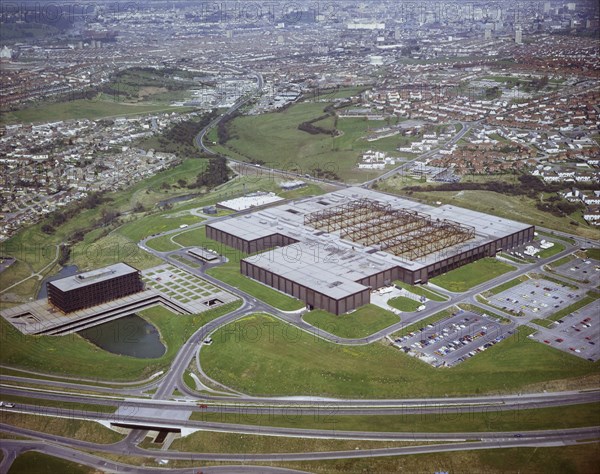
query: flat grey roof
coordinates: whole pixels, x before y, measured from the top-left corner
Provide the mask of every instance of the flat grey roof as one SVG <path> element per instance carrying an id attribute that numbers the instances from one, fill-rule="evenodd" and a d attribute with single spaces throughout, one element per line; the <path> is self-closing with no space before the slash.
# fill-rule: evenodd
<path id="1" fill-rule="evenodd" d="M 192 255 L 208 261 L 210 261 L 218 259 L 218 254 L 210 250 L 198 247 L 195 247 L 188 250 L 188 253 Z"/>
<path id="2" fill-rule="evenodd" d="M 49 284 L 64 292 L 83 287 L 120 276 L 138 272 L 138 270 L 124 263 L 118 263 L 113 265 L 79 274 L 50 282 Z"/>
<path id="3" fill-rule="evenodd" d="M 348 294 L 356 292 L 356 281 L 389 268 L 398 266 L 411 271 L 416 271 L 438 261 L 534 226 L 450 205 L 433 206 L 359 187 L 352 187 L 319 196 L 299 200 L 206 225 L 249 241 L 277 234 L 285 235 L 299 242 L 278 249 L 274 249 L 246 259 L 257 266 L 292 279 L 305 286 L 338 299 L 343 290 Z M 389 205 L 394 209 L 407 209 L 429 215 L 433 219 L 448 220 L 475 228 L 475 237 L 465 242 L 449 247 L 414 260 L 408 260 L 380 250 L 376 247 L 369 247 L 342 239 L 339 231 L 328 233 L 304 226 L 304 216 L 313 212 L 334 207 L 360 199 L 367 199 Z M 341 285 L 331 288 L 327 285 L 341 280 Z"/>

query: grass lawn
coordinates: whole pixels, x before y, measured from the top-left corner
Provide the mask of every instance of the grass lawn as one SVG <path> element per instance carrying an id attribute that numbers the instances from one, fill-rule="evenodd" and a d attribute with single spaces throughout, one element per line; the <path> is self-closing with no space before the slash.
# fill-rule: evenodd
<path id="1" fill-rule="evenodd" d="M 553 268 L 557 268 L 563 265 L 564 264 L 568 263 L 576 258 L 574 255 L 568 255 L 564 257 L 549 264 L 549 266 Z"/>
<path id="2" fill-rule="evenodd" d="M 400 318 L 391 312 L 372 304 L 368 304 L 349 314 L 345 314 L 337 316 L 322 310 L 314 310 L 303 315 L 303 319 L 310 324 L 332 334 L 345 338 L 356 338 L 365 337 L 400 321 Z"/>
<path id="3" fill-rule="evenodd" d="M 543 319 L 536 319 L 538 318 L 530 320 L 533 323 L 542 326 L 546 328 L 550 328 L 554 327 L 554 322 L 549 320 Z"/>
<path id="4" fill-rule="evenodd" d="M 495 287 L 488 291 L 486 291 L 484 296 L 489 295 L 495 295 L 500 293 L 506 290 L 516 286 L 525 281 L 529 279 L 526 275 L 524 275 L 504 283 L 496 287 Z"/>
<path id="5" fill-rule="evenodd" d="M 503 324 L 510 324 L 511 320 L 503 316 L 501 316 L 488 310 L 475 305 L 468 304 L 464 303 L 457 304 L 462 309 L 476 313 L 481 315 L 485 314 L 495 319 L 499 322 Z"/>
<path id="6" fill-rule="evenodd" d="M 18 413 L 3 412 L 3 422 L 11 425 L 42 432 L 96 443 L 109 444 L 115 443 L 121 440 L 124 436 L 100 424 L 91 421 L 54 417 L 40 416 Z"/>
<path id="7" fill-rule="evenodd" d="M 448 290 L 455 292 L 463 292 L 478 285 L 515 269 L 515 267 L 494 258 L 489 257 L 468 264 L 456 269 L 431 279 L 431 282 Z"/>
<path id="8" fill-rule="evenodd" d="M 556 408 L 522 409 L 518 410 L 475 412 L 467 408 L 461 413 L 449 413 L 443 407 L 436 413 L 425 414 L 379 415 L 348 415 L 338 414 L 337 409 L 330 407 L 311 415 L 303 415 L 299 413 L 289 413 L 285 415 L 271 414 L 260 415 L 240 413 L 214 412 L 193 412 L 191 419 L 200 421 L 311 429 L 333 429 L 343 431 L 404 432 L 429 432 L 450 433 L 454 432 L 513 431 L 560 429 L 595 426 L 600 416 L 600 404 L 590 403 L 560 407 L 561 413 L 557 417 Z"/>
<path id="9" fill-rule="evenodd" d="M 66 474 L 85 474 L 98 472 L 95 468 L 73 462 L 56 457 L 33 451 L 29 451 L 18 455 L 8 471 L 9 474 L 53 474 L 57 473 Z"/>
<path id="10" fill-rule="evenodd" d="M 388 300 L 388 304 L 393 307 L 401 311 L 406 312 L 413 312 L 417 310 L 421 305 L 420 301 L 416 301 L 406 297 L 399 296 Z"/>
<path id="11" fill-rule="evenodd" d="M 420 454 L 407 456 L 294 462 L 282 463 L 278 466 L 311 472 L 326 472 L 330 474 L 340 474 L 365 472 L 380 473 L 395 473 L 402 472 L 423 474 L 433 472 L 447 472 L 453 474 L 464 473 L 509 474 L 525 472 L 529 474 L 576 474 L 597 472 L 597 461 L 600 448 L 600 444 L 575 445 L 555 447 L 513 448 Z"/>
<path id="12" fill-rule="evenodd" d="M 138 269 L 142 270 L 156 266 L 164 263 L 162 260 L 143 250 L 137 246 L 137 243 L 118 233 L 114 232 L 104 237 L 102 237 L 89 244 L 82 242 L 74 246 L 71 255 L 71 263 L 78 266 L 79 271 L 87 271 L 117 263 L 123 262 L 133 266 Z"/>
<path id="13" fill-rule="evenodd" d="M 202 350 L 203 368 L 209 376 L 222 383 L 252 395 L 307 395 L 366 398 L 460 395 L 505 392 L 514 391 L 535 383 L 560 379 L 581 377 L 596 372 L 600 364 L 589 362 L 530 340 L 526 336 L 533 331 L 523 327 L 513 335 L 486 351 L 448 370 L 439 370 L 404 354 L 382 341 L 364 346 L 342 346 L 325 341 L 270 316 L 258 314 L 250 316 L 218 330 L 213 337 L 214 343 Z"/>
<path id="14" fill-rule="evenodd" d="M 176 184 L 178 179 L 192 177 L 205 167 L 205 160 L 189 159 L 180 165 L 139 182 L 127 189 L 107 194 L 108 201 L 94 209 L 85 209 L 56 229 L 50 236 L 40 230 L 44 221 L 27 228 L 0 244 L 0 255 L 17 257 L 18 261 L 12 265 L 10 271 L 0 273 L 0 288 L 4 289 L 30 275 L 41 270 L 54 260 L 56 253 L 56 245 L 67 241 L 76 231 L 90 227 L 97 222 L 104 210 L 129 212 L 139 203 L 150 209 L 160 200 L 189 193 L 188 188 L 179 188 Z M 89 269 L 123 260 L 139 268 L 146 268 L 161 262 L 137 247 L 136 242 L 129 237 L 138 237 L 135 223 L 130 222 L 108 236 L 106 227 L 100 227 L 87 233 L 83 241 L 73 247 L 70 263 L 75 263 L 83 269 Z M 22 299 L 35 296 L 40 281 L 34 277 L 11 289 L 10 293 Z M 46 269 L 43 277 L 59 270 L 58 266 Z M 144 233 L 152 226 L 143 223 L 140 233 Z M 163 183 L 169 184 L 169 189 L 160 189 Z M 165 219 L 170 219 L 171 213 L 164 213 Z"/>
<path id="15" fill-rule="evenodd" d="M 275 112 L 254 116 L 243 116 L 235 119 L 230 123 L 231 139 L 223 146 L 213 147 L 242 160 L 260 159 L 265 162 L 265 166 L 286 170 L 300 170 L 301 174 L 312 174 L 311 170 L 317 167 L 334 172 L 344 179 L 359 181 L 377 177 L 382 172 L 358 170 L 357 165 L 361 153 L 370 149 L 380 151 L 393 152 L 400 143 L 399 137 L 388 137 L 372 143 L 363 138 L 367 135 L 369 127 L 383 126 L 386 122 L 370 122 L 362 118 L 338 119 L 336 128 L 343 133 L 336 137 L 324 134 L 313 135 L 298 129 L 299 124 L 325 115 L 324 108 L 330 104 L 323 102 L 314 103 L 304 102 L 292 106 L 282 112 Z M 333 124 L 332 119 L 319 121 L 318 125 L 328 128 Z"/>
<path id="16" fill-rule="evenodd" d="M 39 123 L 55 121 L 87 118 L 91 120 L 110 117 L 137 115 L 162 112 L 175 112 L 180 113 L 189 112 L 195 109 L 188 107 L 172 107 L 161 104 L 156 105 L 128 104 L 112 100 L 79 99 L 57 103 L 50 103 L 9 112 L 3 113 L 0 122 L 5 124 L 14 123 Z"/>
<path id="17" fill-rule="evenodd" d="M 137 242 L 146 237 L 153 234 L 160 233 L 178 228 L 181 225 L 189 225 L 202 222 L 204 219 L 183 211 L 184 212 L 166 213 L 145 216 L 127 223 L 120 227 L 117 232 L 123 235 L 133 241 Z"/>
<path id="18" fill-rule="evenodd" d="M 545 319 L 552 321 L 556 321 L 571 313 L 572 313 L 596 301 L 600 297 L 600 293 L 589 291 L 587 295 L 578 301 L 562 309 L 548 317 Z"/>
<path id="19" fill-rule="evenodd" d="M 172 240 L 185 247 L 190 246 L 199 246 L 214 250 L 220 254 L 225 256 L 230 260 L 221 266 L 210 269 L 207 273 L 212 276 L 241 290 L 246 292 L 259 299 L 275 307 L 285 311 L 291 311 L 303 308 L 305 304 L 297 299 L 276 290 L 256 281 L 244 276 L 240 272 L 240 260 L 248 255 L 244 253 L 213 240 L 207 238 L 205 228 L 200 228 L 187 231 L 177 235 Z"/>
<path id="20" fill-rule="evenodd" d="M 565 246 L 563 244 L 555 242 L 553 247 L 548 248 L 541 251 L 539 253 L 540 258 L 548 258 L 553 256 L 565 250 Z"/>
<path id="21" fill-rule="evenodd" d="M 600 261 L 600 248 L 595 248 L 593 249 L 587 249 L 586 252 L 587 258 L 588 258 Z"/>
<path id="22" fill-rule="evenodd" d="M 109 353 L 90 343 L 77 334 L 61 336 L 25 336 L 2 318 L 0 322 L 3 338 L 0 359 L 2 364 L 49 374 L 68 375 L 109 380 L 124 381 L 143 379 L 161 370 L 167 369 L 181 346 L 194 331 L 211 320 L 236 309 L 240 305 L 239 301 L 210 310 L 199 315 L 179 316 L 159 306 L 147 309 L 138 313 L 159 329 L 162 343 L 168 348 L 164 355 L 156 359 L 142 359 Z"/>
<path id="23" fill-rule="evenodd" d="M 176 439 L 171 446 L 172 450 L 191 452 L 232 453 L 316 452 L 346 450 L 352 450 L 358 446 L 362 449 L 373 449 L 398 446 L 403 446 L 409 444 L 422 444 L 416 443 L 377 441 L 363 441 L 305 438 L 296 438 L 248 435 L 242 434 L 218 432 L 199 431 L 183 438 Z"/>
<path id="24" fill-rule="evenodd" d="M 456 311 L 456 309 L 451 308 L 439 312 L 422 320 L 404 327 L 398 332 L 394 333 L 390 336 L 392 339 L 401 337 L 406 335 L 430 324 L 434 324 L 453 315 Z"/>
<path id="25" fill-rule="evenodd" d="M 410 285 L 399 280 L 397 280 L 393 283 L 398 287 L 405 289 L 410 292 L 419 296 L 424 296 L 430 300 L 439 302 L 446 301 L 448 298 L 445 296 L 432 290 L 420 285 Z"/>

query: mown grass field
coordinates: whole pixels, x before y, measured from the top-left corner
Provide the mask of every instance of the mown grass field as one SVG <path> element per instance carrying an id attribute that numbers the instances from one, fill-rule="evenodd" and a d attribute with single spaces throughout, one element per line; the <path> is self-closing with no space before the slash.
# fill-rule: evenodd
<path id="1" fill-rule="evenodd" d="M 53 473 L 70 474 L 91 474 L 97 472 L 94 468 L 34 451 L 29 451 L 22 454 L 19 454 L 11 466 L 8 472 L 11 474 L 49 474 Z"/>
<path id="2" fill-rule="evenodd" d="M 405 289 L 410 292 L 419 296 L 423 296 L 433 301 L 437 301 L 439 302 L 446 301 L 447 297 L 428 288 L 424 286 L 418 285 L 410 285 L 399 280 L 395 280 L 394 284 L 399 287 Z"/>
<path id="3" fill-rule="evenodd" d="M 572 428 L 594 426 L 600 418 L 600 405 L 596 403 L 563 406 L 558 417 L 555 407 L 545 408 L 499 411 L 494 410 L 478 412 L 465 408 L 463 412 L 448 412 L 442 407 L 437 413 L 390 415 L 349 415 L 339 414 L 337 409 L 324 403 L 323 409 L 311 415 L 303 415 L 299 412 L 283 415 L 271 414 L 257 415 L 253 414 L 216 412 L 209 413 L 193 412 L 191 419 L 209 422 L 213 422 L 312 429 L 352 431 L 395 432 L 433 432 L 440 433 L 465 432 L 521 431 Z"/>
<path id="4" fill-rule="evenodd" d="M 302 318 L 310 324 L 329 333 L 345 338 L 356 338 L 365 337 L 400 321 L 400 318 L 391 312 L 372 304 L 368 304 L 349 314 L 337 315 L 321 310 L 314 310 L 304 314 Z"/>
<path id="5" fill-rule="evenodd" d="M 25 336 L 2 318 L 0 324 L 3 344 L 0 353 L 0 360 L 2 364 L 49 374 L 78 376 L 85 378 L 97 378 L 101 380 L 125 381 L 143 379 L 168 368 L 178 350 L 194 331 L 211 320 L 236 309 L 241 304 L 237 301 L 197 315 L 183 316 L 176 315 L 162 307 L 158 306 L 137 313 L 159 329 L 161 341 L 167 348 L 164 355 L 156 359 L 142 359 L 109 353 L 92 344 L 77 334 L 62 336 Z"/>
<path id="6" fill-rule="evenodd" d="M 431 283 L 437 285 L 454 292 L 463 292 L 478 285 L 515 269 L 515 267 L 500 261 L 494 258 L 484 258 L 461 267 L 431 279 Z"/>
<path id="7" fill-rule="evenodd" d="M 327 342 L 267 315 L 253 315 L 217 331 L 213 337 L 214 343 L 201 351 L 203 368 L 209 376 L 220 382 L 252 395 L 311 395 L 366 398 L 433 396 L 477 394 L 515 391 L 532 384 L 553 380 L 580 377 L 598 372 L 599 364 L 586 361 L 530 340 L 526 336 L 533 331 L 523 327 L 514 335 L 482 353 L 448 370 L 438 370 L 397 350 L 383 342 L 360 346 L 341 346 Z"/>
<path id="8" fill-rule="evenodd" d="M 283 467 L 314 472 L 320 471 L 335 474 L 359 473 L 363 472 L 384 473 L 407 472 L 417 474 L 429 474 L 433 472 L 447 472 L 451 474 L 479 473 L 492 474 L 516 474 L 524 471 L 530 474 L 585 474 L 597 472 L 597 460 L 600 453 L 600 443 L 557 447 L 513 448 L 437 453 L 390 457 L 297 462 L 279 464 Z"/>
<path id="9" fill-rule="evenodd" d="M 173 107 L 162 104 L 149 105 L 139 104 L 130 104 L 113 100 L 91 99 L 80 99 L 62 102 L 51 103 L 25 108 L 20 110 L 3 113 L 0 123 L 4 124 L 19 123 L 40 123 L 60 121 L 75 119 L 89 119 L 93 120 L 102 118 L 126 116 L 163 112 L 174 112 L 181 113 L 193 111 L 195 109 L 187 107 Z"/>
<path id="10" fill-rule="evenodd" d="M 401 311 L 406 312 L 413 312 L 417 310 L 421 306 L 420 302 L 403 296 L 399 296 L 388 300 L 388 304 L 393 307 Z"/>
<path id="11" fill-rule="evenodd" d="M 2 416 L 3 422 L 11 425 L 42 432 L 102 444 L 111 444 L 120 441 L 124 436 L 96 422 L 64 418 L 30 415 L 22 413 L 17 413 L 3 412 Z"/>

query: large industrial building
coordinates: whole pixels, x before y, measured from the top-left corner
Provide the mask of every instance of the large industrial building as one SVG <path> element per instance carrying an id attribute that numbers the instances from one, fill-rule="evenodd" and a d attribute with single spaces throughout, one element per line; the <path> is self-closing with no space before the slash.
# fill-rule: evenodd
<path id="1" fill-rule="evenodd" d="M 370 291 L 400 280 L 410 284 L 425 283 L 430 278 L 481 258 L 494 255 L 501 250 L 511 248 L 532 240 L 534 236 L 533 226 L 449 205 L 432 206 L 362 188 L 353 187 L 316 197 L 309 198 L 206 225 L 207 237 L 247 253 L 257 254 L 241 260 L 241 273 L 303 301 L 310 307 L 323 309 L 335 314 L 341 314 L 370 302 Z"/>
<path id="2" fill-rule="evenodd" d="M 118 263 L 107 267 L 53 281 L 47 282 L 48 300 L 51 304 L 63 312 L 68 313 L 93 306 L 142 291 L 145 287 L 139 270 L 124 263 Z"/>

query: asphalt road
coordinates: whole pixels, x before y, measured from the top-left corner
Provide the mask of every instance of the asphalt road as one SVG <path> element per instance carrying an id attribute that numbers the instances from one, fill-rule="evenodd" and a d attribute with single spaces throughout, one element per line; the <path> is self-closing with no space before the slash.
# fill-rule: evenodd
<path id="1" fill-rule="evenodd" d="M 65 444 L 83 449 L 105 452 L 113 454 L 123 454 L 165 459 L 217 461 L 259 462 L 296 461 L 379 457 L 405 455 L 424 453 L 460 451 L 479 449 L 492 449 L 504 447 L 562 446 L 584 440 L 596 438 L 600 435 L 600 427 L 565 430 L 555 430 L 543 432 L 521 432 L 517 438 L 514 432 L 500 433 L 463 433 L 450 439 L 457 442 L 443 443 L 444 437 L 432 438 L 431 441 L 440 441 L 442 444 L 432 445 L 358 450 L 294 453 L 268 453 L 264 454 L 246 453 L 242 454 L 232 453 L 207 453 L 148 450 L 129 446 L 123 441 L 110 445 L 97 444 L 33 431 L 0 423 L 0 428 L 12 434 L 31 437 L 45 443 L 58 450 L 69 449 Z M 388 439 L 392 441 L 420 441 L 421 434 L 417 434 L 414 438 L 396 439 Z M 83 453 L 72 450 L 76 460 Z M 337 433 L 331 430 L 330 436 Z M 341 439 L 358 439 L 350 438 L 337 437 Z M 387 440 L 382 436 L 379 440 Z M 25 441 L 21 443 L 31 443 L 31 441 Z"/>
<path id="2" fill-rule="evenodd" d="M 141 248 L 172 264 L 194 273 L 239 296 L 244 302 L 239 309 L 212 321 L 197 330 L 180 349 L 167 373 L 160 378 L 135 387 L 121 386 L 110 388 L 76 383 L 77 379 L 44 381 L 47 391 L 8 386 L 3 382 L 40 383 L 37 379 L 24 376 L 2 376 L 2 393 L 66 402 L 76 402 L 97 405 L 117 405 L 128 410 L 127 415 L 107 414 L 68 409 L 20 404 L 10 411 L 93 420 L 102 420 L 147 426 L 168 426 L 226 432 L 292 437 L 333 439 L 455 442 L 451 444 L 318 453 L 258 454 L 227 454 L 160 452 L 145 450 L 137 446 L 146 433 L 143 429 L 135 429 L 122 441 L 113 445 L 98 445 L 68 438 L 40 433 L 4 424 L 0 424 L 1 430 L 35 439 L 30 441 L 3 440 L 2 447 L 6 454 L 0 466 L 0 472 L 6 472 L 16 456 L 25 450 L 35 450 L 91 466 L 101 470 L 140 472 L 157 472 L 153 469 L 117 463 L 81 452 L 75 448 L 152 458 L 253 462 L 270 461 L 314 460 L 407 455 L 417 453 L 532 446 L 558 446 L 600 437 L 599 427 L 564 430 L 553 430 L 530 432 L 444 433 L 392 433 L 286 428 L 200 421 L 178 421 L 146 416 L 136 410 L 142 408 L 168 408 L 172 410 L 219 412 L 225 414 L 299 414 L 354 415 L 364 415 L 489 412 L 531 408 L 554 407 L 573 404 L 598 402 L 600 392 L 572 392 L 474 397 L 380 400 L 337 400 L 314 397 L 251 397 L 235 392 L 236 397 L 196 394 L 182 382 L 182 374 L 195 358 L 200 371 L 201 341 L 220 327 L 253 312 L 268 312 L 308 332 L 338 344 L 357 345 L 372 343 L 404 327 L 463 301 L 475 302 L 475 295 L 531 271 L 543 272 L 542 266 L 572 252 L 576 248 L 597 246 L 596 242 L 560 232 L 543 229 L 576 240 L 576 244 L 548 260 L 518 266 L 516 270 L 484 283 L 462 294 L 445 293 L 450 297 L 446 302 L 429 302 L 427 310 L 417 314 L 403 316 L 403 321 L 364 338 L 352 339 L 342 338 L 318 329 L 304 322 L 300 314 L 283 312 L 241 291 L 171 258 L 169 252 L 157 252 L 147 247 L 145 238 L 138 244 Z M 201 468 L 205 472 L 251 473 L 256 472 L 299 472 L 273 468 L 245 466 Z M 240 100 L 223 115 L 212 121 L 196 138 L 197 145 L 208 153 L 215 154 L 202 143 L 206 132 L 246 103 L 250 97 Z M 175 388 L 191 398 L 205 402 L 209 405 L 201 409 L 192 401 L 171 401 Z M 477 122 L 461 122 L 462 128 L 445 146 L 458 142 Z M 404 164 L 362 185 L 367 186 L 401 171 L 408 164 Z M 60 393 L 74 388 L 92 390 L 100 396 Z M 157 389 L 151 400 L 138 398 L 142 391 L 152 387 Z M 258 91 L 263 87 L 262 74 L 251 71 L 257 78 Z M 421 159 L 435 153 L 437 148 L 414 159 Z M 346 184 L 312 179 L 341 187 Z M 110 399 L 109 395 L 132 398 L 123 400 Z M 175 229 L 160 235 L 169 235 L 182 231 Z M 202 226 L 205 222 L 189 226 L 188 230 Z M 277 170 L 266 170 L 273 173 L 294 174 Z M 172 472 L 190 472 L 188 468 Z"/>

